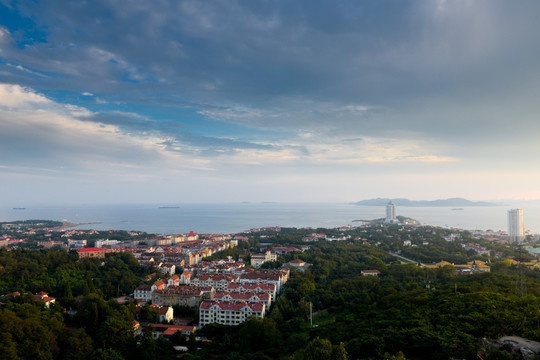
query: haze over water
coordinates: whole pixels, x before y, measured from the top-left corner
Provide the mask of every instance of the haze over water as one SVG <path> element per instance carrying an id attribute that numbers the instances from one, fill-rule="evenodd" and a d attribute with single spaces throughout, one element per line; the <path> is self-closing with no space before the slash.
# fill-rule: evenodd
<path id="1" fill-rule="evenodd" d="M 229 233 L 240 232 L 251 228 L 275 226 L 290 227 L 324 227 L 328 228 L 359 224 L 356 220 L 370 220 L 385 217 L 385 208 L 377 206 L 360 206 L 344 203 L 231 203 L 229 204 L 183 204 L 176 208 L 162 208 L 157 204 L 123 205 L 40 206 L 29 207 L 24 210 L 15 210 L 11 208 L 0 208 L 0 221 L 8 221 L 34 219 L 64 220 L 77 223 L 92 223 L 78 227 L 84 229 L 111 230 L 138 230 L 153 233 L 183 233 L 191 230 L 201 233 Z M 423 224 L 472 230 L 477 229 L 507 230 L 507 210 L 520 205 L 506 205 L 487 207 L 465 207 L 460 210 L 455 210 L 450 207 L 396 207 L 396 215 L 409 217 L 417 220 Z M 525 228 L 534 233 L 540 233 L 540 205 L 523 206 Z"/>

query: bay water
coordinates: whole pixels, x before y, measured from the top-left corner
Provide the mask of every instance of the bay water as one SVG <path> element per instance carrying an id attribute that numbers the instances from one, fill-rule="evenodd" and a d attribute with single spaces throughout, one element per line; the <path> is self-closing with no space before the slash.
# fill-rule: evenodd
<path id="1" fill-rule="evenodd" d="M 88 223 L 77 227 L 83 229 L 110 230 L 135 230 L 163 234 L 185 233 L 191 230 L 200 233 L 235 233 L 253 228 L 277 226 L 286 227 L 296 227 L 329 228 L 359 224 L 354 220 L 370 220 L 385 217 L 385 206 L 360 206 L 348 203 L 222 203 L 220 204 L 180 204 L 176 206 L 161 206 L 157 204 L 148 204 L 47 206 L 43 205 L 29 206 L 23 209 L 0 207 L 0 222 L 39 219 L 65 221 L 76 223 Z M 532 204 L 524 206 L 514 205 L 479 207 L 466 207 L 458 209 L 447 207 L 396 207 L 396 215 L 410 217 L 423 224 L 472 230 L 478 229 L 507 230 L 507 210 L 517 207 L 523 207 L 525 228 L 535 234 L 540 233 L 540 204 Z"/>

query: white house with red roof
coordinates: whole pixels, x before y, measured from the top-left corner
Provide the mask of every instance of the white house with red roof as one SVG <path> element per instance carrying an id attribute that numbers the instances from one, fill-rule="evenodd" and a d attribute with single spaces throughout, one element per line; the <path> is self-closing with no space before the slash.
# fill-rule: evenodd
<path id="1" fill-rule="evenodd" d="M 165 282 L 162 280 L 157 280 L 151 287 L 151 291 L 154 292 L 156 290 L 160 290 L 165 288 L 166 286 Z"/>
<path id="2" fill-rule="evenodd" d="M 152 335 L 155 340 L 161 336 L 167 339 L 175 333 L 179 332 L 187 337 L 192 336 L 190 335 L 198 329 L 194 326 L 181 326 L 177 325 L 155 324 L 148 324 L 153 328 Z"/>
<path id="3" fill-rule="evenodd" d="M 295 259 L 293 260 L 292 260 L 287 263 L 283 264 L 284 267 L 289 267 L 287 268 L 295 269 L 302 272 L 304 271 L 312 265 L 300 259 Z"/>
<path id="4" fill-rule="evenodd" d="M 177 275 L 172 275 L 167 281 L 167 287 L 172 286 L 176 286 L 180 284 L 180 277 Z"/>
<path id="5" fill-rule="evenodd" d="M 48 296 L 48 293 L 42 291 L 37 293 L 33 296 L 35 298 L 34 299 L 44 303 L 44 305 L 48 308 L 50 308 L 51 304 L 54 304 L 55 302 L 55 298 L 51 297 Z"/>
<path id="6" fill-rule="evenodd" d="M 378 270 L 361 270 L 361 274 L 365 276 L 378 276 L 380 273 L 380 271 Z"/>
<path id="7" fill-rule="evenodd" d="M 190 271 L 186 270 L 181 274 L 180 279 L 180 284 L 190 284 L 192 275 Z"/>

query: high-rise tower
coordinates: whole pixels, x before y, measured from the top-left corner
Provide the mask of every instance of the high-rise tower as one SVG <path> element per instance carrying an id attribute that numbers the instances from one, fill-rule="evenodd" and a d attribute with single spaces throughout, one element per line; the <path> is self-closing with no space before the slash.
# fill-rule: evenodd
<path id="1" fill-rule="evenodd" d="M 521 208 L 508 210 L 508 233 L 510 240 L 514 242 L 522 242 L 524 238 L 523 210 Z"/>
<path id="2" fill-rule="evenodd" d="M 388 223 L 394 223 L 398 221 L 396 221 L 395 212 L 395 205 L 394 205 L 391 200 L 387 205 L 386 208 L 386 217 L 385 222 Z"/>

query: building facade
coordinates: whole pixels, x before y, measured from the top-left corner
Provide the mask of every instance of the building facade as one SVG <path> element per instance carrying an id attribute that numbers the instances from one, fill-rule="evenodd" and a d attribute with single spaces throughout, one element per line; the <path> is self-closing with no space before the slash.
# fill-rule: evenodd
<path id="1" fill-rule="evenodd" d="M 524 239 L 524 232 L 523 213 L 523 209 L 517 208 L 519 209 L 514 209 L 508 210 L 508 234 L 511 241 L 521 243 Z"/>
<path id="2" fill-rule="evenodd" d="M 386 208 L 386 217 L 385 222 L 388 223 L 394 223 L 396 222 L 395 209 L 395 205 L 394 205 L 391 200 L 387 205 Z"/>
<path id="3" fill-rule="evenodd" d="M 265 307 L 264 303 L 229 302 L 211 301 L 203 301 L 200 306 L 199 311 L 199 322 L 200 326 L 204 326 L 213 323 L 225 325 L 237 325 L 247 320 L 252 316 L 263 319 L 265 315 Z"/>

